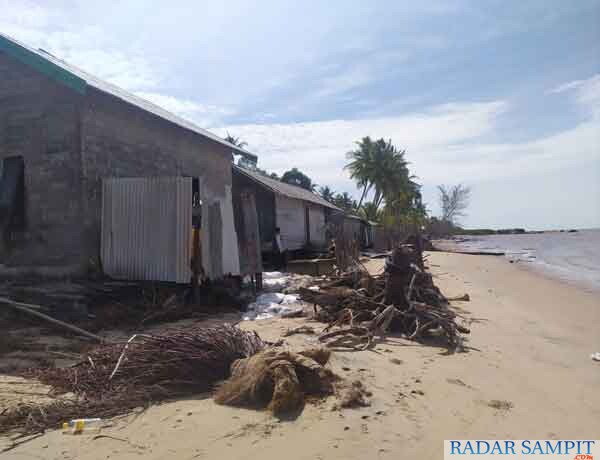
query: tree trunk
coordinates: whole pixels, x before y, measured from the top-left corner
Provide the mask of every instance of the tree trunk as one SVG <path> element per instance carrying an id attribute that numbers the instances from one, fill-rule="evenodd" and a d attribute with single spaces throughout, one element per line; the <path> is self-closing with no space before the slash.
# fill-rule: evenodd
<path id="1" fill-rule="evenodd" d="M 358 204 L 358 208 L 360 208 L 365 197 L 368 192 L 369 188 L 370 190 L 371 185 L 367 183 L 367 184 L 364 185 L 364 187 L 360 200 Z"/>

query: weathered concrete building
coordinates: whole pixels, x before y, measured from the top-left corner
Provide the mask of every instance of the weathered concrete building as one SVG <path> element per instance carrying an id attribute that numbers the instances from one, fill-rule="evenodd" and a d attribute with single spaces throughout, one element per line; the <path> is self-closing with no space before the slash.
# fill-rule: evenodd
<path id="1" fill-rule="evenodd" d="M 41 50 L 34 50 L 0 34 L 0 163 L 4 166 L 0 191 L 0 228 L 3 242 L 0 246 L 0 272 L 9 274 L 31 271 L 52 275 L 85 273 L 89 268 L 101 266 L 100 253 L 102 227 L 103 179 L 169 177 L 197 178 L 203 218 L 202 245 L 205 270 L 214 275 L 240 272 L 231 200 L 231 153 L 251 154 L 192 124 L 152 104 L 82 71 Z M 204 222 L 210 214 L 215 217 L 220 233 L 208 231 L 210 222 Z M 151 212 L 152 203 L 140 203 L 146 212 Z"/>
<path id="2" fill-rule="evenodd" d="M 315 248 L 324 248 L 327 243 L 327 225 L 333 213 L 341 214 L 341 210 L 321 197 L 305 189 L 270 178 L 256 172 L 233 165 L 233 186 L 234 202 L 238 201 L 238 195 L 245 190 L 251 190 L 255 196 L 259 230 L 262 250 L 267 251 L 271 250 L 276 226 L 280 228 L 282 243 L 286 249 L 292 251 L 301 249 L 309 246 Z"/>

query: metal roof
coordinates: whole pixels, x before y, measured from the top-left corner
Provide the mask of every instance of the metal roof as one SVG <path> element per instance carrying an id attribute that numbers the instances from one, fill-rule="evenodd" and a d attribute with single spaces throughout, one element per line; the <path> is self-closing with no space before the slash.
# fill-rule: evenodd
<path id="1" fill-rule="evenodd" d="M 353 214 L 345 214 L 345 217 L 349 219 L 359 220 L 359 221 L 367 223 L 367 221 L 361 217 L 357 215 Z"/>
<path id="2" fill-rule="evenodd" d="M 263 174 L 233 165 L 233 171 L 243 174 L 261 185 L 274 192 L 283 195 L 287 197 L 310 202 L 341 212 L 342 210 L 324 199 L 320 196 L 312 192 L 301 187 L 285 183 L 280 181 L 263 175 Z"/>
<path id="3" fill-rule="evenodd" d="M 62 60 L 43 50 L 36 50 L 29 47 L 12 38 L 0 33 L 0 50 L 64 85 L 81 94 L 85 94 L 87 86 L 115 97 L 129 104 L 151 113 L 167 121 L 226 146 L 243 155 L 257 159 L 256 155 L 230 143 L 218 136 L 198 126 L 191 122 L 171 113 L 156 105 L 86 72 Z"/>

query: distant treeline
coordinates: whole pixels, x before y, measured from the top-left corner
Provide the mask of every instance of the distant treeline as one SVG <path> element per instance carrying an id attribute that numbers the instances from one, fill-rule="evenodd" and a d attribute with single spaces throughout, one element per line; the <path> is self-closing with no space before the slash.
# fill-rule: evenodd
<path id="1" fill-rule="evenodd" d="M 460 228 L 453 231 L 454 234 L 459 235 L 485 235 L 508 234 L 522 234 L 527 233 L 525 229 L 521 228 L 505 229 L 500 229 L 496 230 L 490 229 L 460 229 Z"/>

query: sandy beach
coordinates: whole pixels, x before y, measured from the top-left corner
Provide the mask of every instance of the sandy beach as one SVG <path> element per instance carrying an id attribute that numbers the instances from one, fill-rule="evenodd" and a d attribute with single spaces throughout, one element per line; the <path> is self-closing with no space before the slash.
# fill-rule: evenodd
<path id="1" fill-rule="evenodd" d="M 4 454 L 1 458 L 22 459 L 130 459 L 142 457 L 150 459 L 176 458 L 181 459 L 312 459 L 443 458 L 443 439 L 498 439 L 600 438 L 600 363 L 590 360 L 590 353 L 600 351 L 600 294 L 582 290 L 521 268 L 503 258 L 430 252 L 428 262 L 437 284 L 447 296 L 469 294 L 471 302 L 454 302 L 454 306 L 472 322 L 465 353 L 448 354 L 445 349 L 390 337 L 368 351 L 335 353 L 330 364 L 335 372 L 349 379 L 360 379 L 373 394 L 369 408 L 333 410 L 334 398 L 308 404 L 296 420 L 279 421 L 265 412 L 218 406 L 207 395 L 154 406 L 142 413 L 113 420 L 98 436 L 67 436 L 58 431 L 52 431 Z M 289 328 L 308 323 L 318 329 L 322 326 L 307 319 L 271 319 L 240 324 L 243 328 L 254 329 L 265 339 L 275 340 Z M 315 344 L 311 335 L 294 335 L 287 342 L 294 347 Z M 379 270 L 382 260 L 370 261 L 369 269 Z M 0 383 L 3 399 L 10 389 Z"/>

